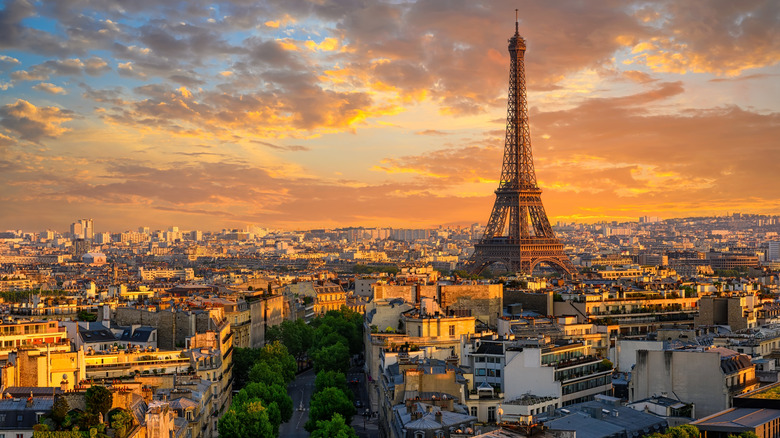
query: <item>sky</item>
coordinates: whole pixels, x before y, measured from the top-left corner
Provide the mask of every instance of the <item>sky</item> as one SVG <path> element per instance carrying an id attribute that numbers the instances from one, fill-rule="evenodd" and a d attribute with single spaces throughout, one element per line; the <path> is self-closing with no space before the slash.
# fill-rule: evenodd
<path id="1" fill-rule="evenodd" d="M 195 0 L 0 0 L 0 229 L 61 230 L 79 218 L 93 218 L 97 232 L 151 227 L 214 230 L 255 225 L 289 230 L 354 226 L 419 228 L 487 222 L 495 198 L 504 147 L 509 60 L 507 41 L 514 33 L 515 9 L 519 9 L 519 29 L 527 44 L 525 60 L 529 115 L 536 173 L 550 222 L 630 221 L 646 215 L 664 218 L 742 213 L 779 214 L 780 202 L 780 2 L 773 0 L 654 1 L 342 0 L 238 0 L 218 2 Z"/>

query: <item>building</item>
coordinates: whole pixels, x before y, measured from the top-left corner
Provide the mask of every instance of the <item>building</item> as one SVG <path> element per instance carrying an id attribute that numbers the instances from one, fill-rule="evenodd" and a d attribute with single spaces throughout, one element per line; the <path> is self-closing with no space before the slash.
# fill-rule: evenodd
<path id="1" fill-rule="evenodd" d="M 767 261 L 780 261 L 780 241 L 768 241 Z"/>
<path id="2" fill-rule="evenodd" d="M 107 263 L 107 259 L 105 254 L 97 252 L 88 252 L 81 256 L 83 264 L 96 265 L 102 265 Z"/>
<path id="3" fill-rule="evenodd" d="M 341 286 L 330 282 L 325 282 L 321 284 L 313 284 L 314 300 L 314 311 L 315 315 L 321 315 L 331 310 L 339 310 L 341 307 L 346 305 L 346 294 Z"/>
<path id="4" fill-rule="evenodd" d="M 57 321 L 37 321 L 18 319 L 16 320 L 7 320 L 0 323 L 0 363 L 4 363 L 8 358 L 9 353 L 20 347 L 24 347 L 29 349 L 33 348 L 42 351 L 70 351 L 71 346 L 66 329 L 64 327 L 60 327 Z"/>
<path id="5" fill-rule="evenodd" d="M 86 379 L 85 352 L 81 350 L 74 352 L 59 352 L 43 351 L 22 347 L 9 354 L 7 363 L 5 367 L 0 368 L 0 379 L 5 387 L 17 386 L 28 387 L 59 387 L 65 389 L 72 389 L 82 381 Z"/>
<path id="6" fill-rule="evenodd" d="M 4 398 L 0 399 L 0 436 L 4 437 L 27 438 L 32 438 L 34 430 L 33 427 L 39 423 L 43 417 L 51 412 L 54 401 L 54 395 L 47 396 L 35 396 L 15 398 Z"/>
<path id="7" fill-rule="evenodd" d="M 713 296 L 708 296 L 702 297 L 699 301 L 699 313 L 694 319 L 694 326 L 728 325 L 732 331 L 736 331 L 757 326 L 758 308 L 758 297 L 754 295 L 738 296 L 734 295 L 725 297 Z"/>
<path id="8" fill-rule="evenodd" d="M 638 350 L 636 354 L 636 362 L 629 387 L 629 398 L 632 402 L 658 395 L 669 397 L 673 396 L 684 402 L 694 404 L 696 418 L 702 418 L 730 408 L 734 397 L 758 388 L 759 382 L 749 356 L 722 347 L 708 348 L 685 349 L 656 351 Z"/>
<path id="9" fill-rule="evenodd" d="M 650 413 L 635 410 L 621 405 L 619 399 L 609 397 L 597 396 L 596 400 L 571 405 L 557 411 L 558 416 L 554 419 L 545 421 L 544 426 L 555 435 L 564 431 L 569 432 L 574 431 L 578 437 L 598 438 L 619 437 L 636 437 L 647 436 L 653 433 L 663 433 L 667 428 L 667 423 L 665 419 Z"/>
<path id="10" fill-rule="evenodd" d="M 602 358 L 594 355 L 591 348 L 583 343 L 566 340 L 552 342 L 550 338 L 516 339 L 512 336 L 505 338 L 494 335 L 489 337 L 476 338 L 462 346 L 463 363 L 471 366 L 474 372 L 471 390 L 477 390 L 482 383 L 490 385 L 507 400 L 519 399 L 525 394 L 531 394 L 542 397 L 552 397 L 560 400 L 560 406 L 591 400 L 596 394 L 610 395 L 612 390 L 611 378 L 612 367 L 604 363 Z"/>

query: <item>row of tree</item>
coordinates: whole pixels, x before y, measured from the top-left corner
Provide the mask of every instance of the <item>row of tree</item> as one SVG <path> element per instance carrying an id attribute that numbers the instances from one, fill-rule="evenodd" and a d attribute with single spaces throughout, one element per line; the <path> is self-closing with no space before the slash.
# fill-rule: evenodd
<path id="1" fill-rule="evenodd" d="M 294 380 L 297 368 L 296 361 L 282 342 L 276 341 L 258 349 L 234 349 L 234 373 L 235 377 L 234 388 L 240 390 L 233 398 L 230 409 L 219 419 L 218 428 L 221 437 L 234 438 L 278 437 L 280 423 L 289 421 L 293 412 L 293 402 L 287 391 L 287 384 Z"/>
<path id="2" fill-rule="evenodd" d="M 349 425 L 356 412 L 346 378 L 352 356 L 360 353 L 363 347 L 362 334 L 362 315 L 345 307 L 337 311 L 331 311 L 307 324 L 303 320 L 285 321 L 280 325 L 266 328 L 266 346 L 262 349 L 235 349 L 233 355 L 234 389 L 241 389 L 234 398 L 230 410 L 220 419 L 219 426 L 220 435 L 224 433 L 227 438 L 257 436 L 277 436 L 279 423 L 288 421 L 292 414 L 292 401 L 287 394 L 286 385 L 295 378 L 295 373 L 311 361 L 317 374 L 315 381 L 315 390 L 310 403 L 309 420 L 304 427 L 314 437 L 330 437 L 349 438 L 357 436 Z"/>
<path id="3" fill-rule="evenodd" d="M 315 438 L 337 437 L 342 438 L 357 438 L 356 433 L 350 425 L 353 417 L 356 413 L 352 392 L 347 383 L 346 374 L 350 366 L 351 358 L 361 353 L 363 349 L 363 316 L 343 306 L 341 310 L 328 312 L 312 321 L 313 338 L 310 353 L 316 373 L 315 390 L 310 405 L 309 419 L 304 427 Z"/>

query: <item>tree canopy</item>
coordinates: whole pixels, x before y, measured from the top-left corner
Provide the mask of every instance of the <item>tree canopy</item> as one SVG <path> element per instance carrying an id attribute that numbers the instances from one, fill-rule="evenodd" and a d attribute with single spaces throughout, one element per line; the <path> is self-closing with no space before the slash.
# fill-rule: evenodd
<path id="1" fill-rule="evenodd" d="M 343 372 L 330 370 L 322 370 L 316 374 L 315 381 L 315 392 L 318 392 L 330 387 L 336 388 L 349 395 L 352 395 L 347 383 L 346 377 Z"/>
<path id="2" fill-rule="evenodd" d="M 226 414 L 221 417 L 218 424 L 218 429 L 220 437 L 227 438 L 256 438 L 275 437 L 274 427 L 270 421 L 267 410 L 258 399 L 239 405 L 233 404 Z"/>
<path id="3" fill-rule="evenodd" d="M 344 417 L 337 413 L 335 413 L 330 420 L 317 421 L 316 428 L 310 433 L 310 438 L 357 438 L 357 435 L 354 429 L 345 422 Z"/>
<path id="4" fill-rule="evenodd" d="M 96 414 L 100 413 L 103 414 L 104 420 L 113 403 L 113 394 L 104 386 L 92 386 L 85 392 L 85 400 L 87 412 L 92 414 Z"/>
<path id="5" fill-rule="evenodd" d="M 336 388 L 331 387 L 315 393 L 312 397 L 310 405 L 309 419 L 304 428 L 311 433 L 318 429 L 317 422 L 322 421 L 329 421 L 337 413 L 341 415 L 347 424 L 351 423 L 352 416 L 357 412 L 348 396 Z"/>
<path id="6" fill-rule="evenodd" d="M 315 372 L 319 373 L 321 371 L 335 371 L 344 373 L 348 370 L 350 357 L 348 347 L 342 343 L 338 342 L 335 344 L 321 348 L 313 353 L 312 356 L 314 363 Z"/>

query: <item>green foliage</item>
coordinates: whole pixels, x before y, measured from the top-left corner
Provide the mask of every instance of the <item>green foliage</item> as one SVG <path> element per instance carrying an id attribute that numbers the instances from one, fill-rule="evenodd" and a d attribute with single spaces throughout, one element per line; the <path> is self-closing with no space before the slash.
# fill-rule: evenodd
<path id="1" fill-rule="evenodd" d="M 564 300 L 561 294 L 557 293 L 554 293 L 553 296 L 553 301 L 556 302 L 563 302 Z"/>
<path id="2" fill-rule="evenodd" d="M 315 393 L 331 387 L 336 388 L 349 395 L 352 395 L 347 383 L 346 377 L 343 372 L 328 370 L 325 370 L 318 372 L 315 378 Z"/>
<path id="3" fill-rule="evenodd" d="M 114 410 L 110 416 L 110 427 L 114 429 L 116 438 L 124 438 L 130 430 L 133 424 L 133 416 L 127 411 L 123 409 Z"/>
<path id="4" fill-rule="evenodd" d="M 113 394 L 104 386 L 92 386 L 85 392 L 85 400 L 87 411 L 88 413 L 95 414 L 102 413 L 104 418 L 112 406 L 113 400 Z"/>
<path id="5" fill-rule="evenodd" d="M 360 264 L 356 264 L 353 268 L 353 273 L 358 274 L 384 273 L 395 275 L 399 272 L 398 268 L 394 266 L 379 266 L 381 267 L 373 266 L 368 266 Z"/>
<path id="6" fill-rule="evenodd" d="M 737 435 L 732 434 L 728 435 L 728 438 L 758 438 L 757 434 L 752 431 L 745 431 Z"/>
<path id="7" fill-rule="evenodd" d="M 324 370 L 339 371 L 345 374 L 348 369 L 350 356 L 348 348 L 341 342 L 316 350 L 312 356 L 314 363 L 315 372 L 319 373 L 319 372 Z"/>
<path id="8" fill-rule="evenodd" d="M 294 321 L 284 320 L 280 325 L 267 328 L 266 333 L 266 338 L 267 342 L 279 341 L 286 346 L 290 354 L 297 358 L 301 359 L 312 346 L 312 341 L 314 337 L 314 329 L 301 319 L 298 319 Z"/>
<path id="9" fill-rule="evenodd" d="M 97 314 L 82 310 L 77 313 L 77 317 L 79 321 L 92 322 L 98 321 L 97 320 Z"/>
<path id="10" fill-rule="evenodd" d="M 329 421 L 337 413 L 344 417 L 345 424 L 351 423 L 352 416 L 357 412 L 351 401 L 343 392 L 336 388 L 330 387 L 318 392 L 313 395 L 310 404 L 309 419 L 305 425 L 305 429 L 311 433 L 318 428 L 317 423 L 321 421 Z"/>
<path id="11" fill-rule="evenodd" d="M 297 363 L 288 350 L 281 342 L 277 341 L 266 345 L 260 350 L 259 356 L 259 360 L 271 363 L 278 364 L 280 370 L 285 382 L 290 382 L 294 380 L 297 369 Z"/>
<path id="12" fill-rule="evenodd" d="M 249 373 L 249 382 L 261 382 L 270 385 L 278 384 L 282 386 L 286 384 L 280 365 L 266 362 L 267 361 L 260 361 L 253 366 Z"/>
<path id="13" fill-rule="evenodd" d="M 274 428 L 269 419 L 267 410 L 258 399 L 239 405 L 233 404 L 226 414 L 221 417 L 218 423 L 218 429 L 220 437 L 225 438 L 254 438 L 275 437 Z"/>
<path id="14" fill-rule="evenodd" d="M 335 413 L 330 420 L 317 421 L 316 426 L 311 432 L 310 438 L 357 438 L 357 435 L 354 429 L 345 422 L 344 417 L 337 413 Z"/>
<path id="15" fill-rule="evenodd" d="M 237 390 L 243 388 L 249 381 L 249 373 L 254 364 L 256 363 L 259 357 L 259 349 L 245 348 L 234 348 L 233 353 L 233 365 L 234 387 Z"/>
<path id="16" fill-rule="evenodd" d="M 659 433 L 655 433 L 645 436 L 645 438 L 699 438 L 700 434 L 698 428 L 692 425 L 688 424 L 677 426 L 669 429 L 663 434 Z"/>
<path id="17" fill-rule="evenodd" d="M 76 431 L 37 431 L 37 430 L 33 432 L 33 438 L 83 438 L 80 432 Z"/>
<path id="18" fill-rule="evenodd" d="M 320 339 L 334 332 L 346 339 L 351 354 L 359 354 L 363 349 L 363 341 L 362 337 L 363 323 L 363 316 L 360 314 L 347 308 L 345 305 L 339 310 L 333 310 L 328 312 L 323 316 L 316 318 L 311 322 L 315 329 L 314 335 L 316 340 L 314 350 L 325 345 Z"/>
<path id="19" fill-rule="evenodd" d="M 235 389 L 243 388 L 248 382 L 263 382 L 269 385 L 277 384 L 284 386 L 295 378 L 295 373 L 297 369 L 297 364 L 295 360 L 288 352 L 285 346 L 276 341 L 259 349 L 234 349 L 234 373 L 236 380 Z"/>
<path id="20" fill-rule="evenodd" d="M 54 401 L 51 414 L 50 415 L 53 421 L 59 426 L 61 426 L 65 420 L 67 415 L 70 408 L 66 398 L 61 396 L 57 396 Z"/>
<path id="21" fill-rule="evenodd" d="M 271 385 L 261 382 L 252 382 L 239 392 L 238 397 L 242 392 L 246 394 L 247 399 L 252 399 L 256 398 L 261 400 L 264 406 L 270 406 L 273 402 L 277 405 L 280 415 L 280 422 L 285 422 L 289 421 L 293 413 L 293 403 L 291 398 L 288 394 L 285 386 L 275 384 Z"/>

